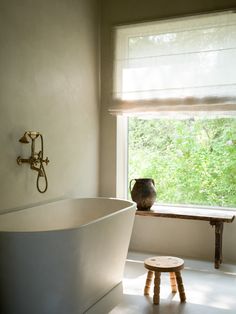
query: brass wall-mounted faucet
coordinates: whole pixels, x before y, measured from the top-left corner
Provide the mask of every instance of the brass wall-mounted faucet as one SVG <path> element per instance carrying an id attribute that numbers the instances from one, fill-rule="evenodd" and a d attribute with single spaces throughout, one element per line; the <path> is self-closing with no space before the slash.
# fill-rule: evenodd
<path id="1" fill-rule="evenodd" d="M 29 138 L 31 141 L 31 156 L 28 158 L 23 158 L 20 156 L 17 157 L 17 161 L 18 165 L 22 165 L 24 163 L 29 163 L 31 169 L 37 171 L 38 173 L 36 185 L 39 192 L 42 193 L 46 192 L 46 191 L 48 187 L 48 183 L 46 173 L 43 164 L 44 162 L 46 165 L 50 162 L 47 156 L 44 160 L 43 157 L 44 153 L 43 142 L 43 136 L 38 132 L 32 131 L 28 131 L 24 133 L 24 134 L 19 140 L 19 142 L 24 143 L 30 143 Z M 37 154 L 35 151 L 35 140 L 39 137 L 40 137 L 41 143 L 41 149 Z M 45 188 L 41 189 L 39 185 L 39 181 L 40 177 L 44 177 L 45 181 Z"/>

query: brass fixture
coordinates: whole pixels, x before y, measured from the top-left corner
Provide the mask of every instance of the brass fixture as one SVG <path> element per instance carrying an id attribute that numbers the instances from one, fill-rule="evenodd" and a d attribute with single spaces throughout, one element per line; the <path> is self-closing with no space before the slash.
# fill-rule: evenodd
<path id="1" fill-rule="evenodd" d="M 27 132 L 25 132 L 25 133 L 19 140 L 19 142 L 24 143 L 29 143 L 29 139 L 28 141 L 26 134 L 27 136 Z"/>
<path id="2" fill-rule="evenodd" d="M 24 143 L 30 143 L 29 138 L 31 141 L 31 156 L 28 158 L 23 158 L 20 156 L 17 157 L 17 161 L 18 165 L 22 165 L 24 163 L 29 163 L 31 169 L 36 171 L 38 172 L 36 184 L 37 188 L 40 193 L 45 193 L 48 187 L 48 182 L 46 174 L 43 163 L 47 165 L 49 162 L 49 160 L 47 156 L 44 160 L 43 157 L 44 153 L 43 140 L 43 136 L 38 132 L 32 131 L 28 131 L 24 133 L 24 134 L 19 140 L 19 142 Z M 35 151 L 35 140 L 39 137 L 40 137 L 41 143 L 41 149 L 37 154 Z M 39 181 L 40 177 L 43 177 L 45 181 L 45 188 L 41 189 L 39 185 Z"/>

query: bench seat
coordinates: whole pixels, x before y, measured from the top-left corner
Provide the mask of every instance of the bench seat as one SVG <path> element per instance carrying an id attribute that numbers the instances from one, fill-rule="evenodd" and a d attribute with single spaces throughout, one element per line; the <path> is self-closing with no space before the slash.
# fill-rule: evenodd
<path id="1" fill-rule="evenodd" d="M 160 205 L 154 205 L 151 210 L 145 211 L 137 210 L 135 215 L 144 216 L 148 216 L 169 218 L 186 219 L 195 220 L 208 221 L 211 226 L 215 226 L 215 268 L 219 268 L 220 264 L 221 264 L 223 259 L 222 254 L 222 247 L 223 227 L 224 223 L 232 223 L 235 217 L 235 212 L 230 210 L 215 209 L 211 209 L 202 207 L 178 206 Z"/>

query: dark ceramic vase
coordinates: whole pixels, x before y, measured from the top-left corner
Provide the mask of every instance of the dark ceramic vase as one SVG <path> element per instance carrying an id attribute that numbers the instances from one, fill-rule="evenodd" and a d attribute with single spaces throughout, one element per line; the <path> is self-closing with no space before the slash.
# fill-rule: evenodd
<path id="1" fill-rule="evenodd" d="M 129 187 L 131 195 L 133 201 L 137 203 L 137 209 L 140 210 L 150 210 L 151 207 L 154 203 L 156 199 L 156 192 L 154 180 L 150 178 L 141 178 L 137 179 L 132 179 L 130 182 Z M 135 181 L 135 182 L 132 188 L 132 182 Z"/>

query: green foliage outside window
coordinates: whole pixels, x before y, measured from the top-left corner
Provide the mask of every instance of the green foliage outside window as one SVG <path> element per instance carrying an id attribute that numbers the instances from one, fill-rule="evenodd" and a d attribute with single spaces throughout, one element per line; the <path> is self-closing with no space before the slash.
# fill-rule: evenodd
<path id="1" fill-rule="evenodd" d="M 129 118 L 129 180 L 136 178 L 149 177 L 155 180 L 157 191 L 157 202 L 161 203 L 176 204 L 194 204 L 216 206 L 236 207 L 236 118 L 206 119 L 171 120 L 161 119 L 149 119 Z"/>

